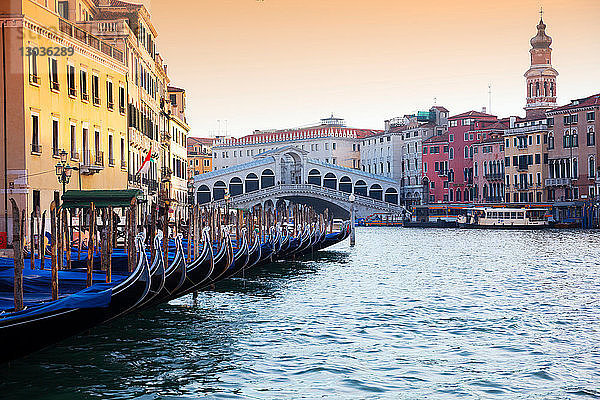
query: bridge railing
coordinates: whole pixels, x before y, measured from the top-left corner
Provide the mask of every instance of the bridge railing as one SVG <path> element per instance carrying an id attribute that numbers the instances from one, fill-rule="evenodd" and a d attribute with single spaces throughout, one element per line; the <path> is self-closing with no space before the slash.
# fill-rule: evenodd
<path id="1" fill-rule="evenodd" d="M 350 193 L 345 192 L 330 188 L 317 185 L 307 184 L 281 184 L 249 192 L 230 197 L 230 201 L 233 205 L 237 202 L 249 202 L 273 195 L 281 195 L 290 194 L 297 195 L 302 193 L 323 195 L 328 198 L 349 203 L 349 199 Z M 386 209 L 395 210 L 404 209 L 399 205 L 376 199 L 358 194 L 355 194 L 355 204 L 367 206 L 373 206 Z M 222 204 L 226 200 L 217 200 L 215 204 Z"/>

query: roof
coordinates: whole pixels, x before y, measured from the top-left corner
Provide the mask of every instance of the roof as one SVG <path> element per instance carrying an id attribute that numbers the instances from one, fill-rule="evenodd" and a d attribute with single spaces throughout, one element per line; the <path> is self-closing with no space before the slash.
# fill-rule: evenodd
<path id="1" fill-rule="evenodd" d="M 600 94 L 597 94 L 584 98 L 572 100 L 569 104 L 548 110 L 548 114 L 556 113 L 573 110 L 581 108 L 589 107 L 600 106 Z"/>
<path id="2" fill-rule="evenodd" d="M 126 207 L 130 206 L 131 202 L 134 198 L 141 200 L 143 195 L 142 191 L 138 189 L 128 189 L 124 190 L 71 190 L 67 191 L 62 195 L 63 207 L 68 208 L 89 208 L 92 202 L 96 208 L 117 207 Z"/>
<path id="3" fill-rule="evenodd" d="M 108 2 L 107 6 L 112 7 L 116 7 L 135 8 L 140 8 L 144 5 L 140 4 L 131 3 L 119 0 L 106 0 L 102 2 L 104 3 Z M 93 0 L 94 4 L 97 6 L 101 6 L 101 1 L 99 0 Z"/>
<path id="4" fill-rule="evenodd" d="M 189 136 L 187 138 L 187 145 L 201 144 L 204 145 L 211 145 L 218 139 L 216 138 L 206 138 Z"/>
<path id="5" fill-rule="evenodd" d="M 446 107 L 440 106 L 433 106 L 432 109 L 435 109 L 442 112 L 448 112 L 450 111 L 445 108 Z"/>
<path id="6" fill-rule="evenodd" d="M 185 89 L 180 88 L 173 86 L 168 85 L 167 90 L 169 92 L 185 92 Z"/>
<path id="7" fill-rule="evenodd" d="M 494 115 L 489 114 L 471 110 L 473 111 L 470 111 L 459 114 L 449 117 L 449 119 L 455 119 L 468 117 L 479 118 L 496 118 L 496 116 Z"/>
<path id="8" fill-rule="evenodd" d="M 486 144 L 493 143 L 503 143 L 504 139 L 503 137 L 499 136 L 492 136 L 494 137 L 489 137 L 485 139 L 479 141 L 473 144 L 476 145 Z"/>
<path id="9" fill-rule="evenodd" d="M 284 145 L 286 146 L 279 147 L 266 151 L 265 151 L 254 156 L 254 158 L 262 158 L 266 156 L 270 156 L 273 154 L 277 154 L 286 152 L 290 150 L 292 150 L 298 153 L 305 155 L 307 155 L 309 152 L 298 147 L 294 145 Z"/>
<path id="10" fill-rule="evenodd" d="M 444 134 L 433 136 L 423 142 L 424 144 L 433 143 L 437 143 L 448 142 L 449 138 L 449 134 L 447 133 L 442 133 Z"/>

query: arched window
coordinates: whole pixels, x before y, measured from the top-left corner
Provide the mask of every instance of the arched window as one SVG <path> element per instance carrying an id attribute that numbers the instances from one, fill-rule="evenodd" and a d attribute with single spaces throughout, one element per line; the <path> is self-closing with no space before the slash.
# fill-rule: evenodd
<path id="1" fill-rule="evenodd" d="M 372 184 L 369 190 L 369 197 L 374 198 L 372 199 L 382 200 L 383 196 L 383 191 L 382 187 L 378 184 Z"/>
<path id="2" fill-rule="evenodd" d="M 464 157 L 465 159 L 469 157 L 469 148 L 466 146 L 464 149 Z"/>
<path id="3" fill-rule="evenodd" d="M 259 180 L 257 175 L 253 173 L 251 173 L 246 176 L 245 183 L 245 192 L 248 193 L 253 192 L 259 190 Z"/>
<path id="4" fill-rule="evenodd" d="M 535 95 L 537 98 L 540 94 L 540 86 L 539 81 L 537 82 L 536 83 Z"/>
<path id="5" fill-rule="evenodd" d="M 270 187 L 275 186 L 275 175 L 271 169 L 266 169 L 262 172 L 261 177 L 261 188 L 266 188 Z"/>
<path id="6" fill-rule="evenodd" d="M 595 169 L 596 169 L 595 165 L 595 161 L 594 156 L 590 156 L 588 160 L 588 174 L 589 178 L 594 178 L 595 176 Z"/>
<path id="7" fill-rule="evenodd" d="M 594 131 L 592 127 L 591 126 L 588 130 L 587 137 L 587 145 L 590 146 L 594 146 L 595 144 L 595 135 Z"/>
<path id="8" fill-rule="evenodd" d="M 449 159 L 452 160 L 454 159 L 454 149 L 451 147 L 450 146 L 449 153 Z"/>
<path id="9" fill-rule="evenodd" d="M 354 188 L 354 194 L 358 195 L 367 196 L 367 187 L 366 183 L 362 180 L 359 180 L 355 183 Z"/>
<path id="10" fill-rule="evenodd" d="M 336 190 L 337 188 L 337 180 L 336 176 L 332 173 L 328 173 L 324 176 L 323 183 L 323 187 L 331 188 L 332 189 Z"/>
<path id="11" fill-rule="evenodd" d="M 344 177 L 340 178 L 339 185 L 339 190 L 343 192 L 350 193 L 352 193 L 352 186 L 351 179 L 346 176 L 342 176 Z"/>
<path id="12" fill-rule="evenodd" d="M 460 189 L 456 189 L 456 195 L 455 197 L 457 202 L 460 202 L 461 200 L 461 193 Z"/>
<path id="13" fill-rule="evenodd" d="M 197 195 L 197 202 L 198 204 L 202 204 L 209 203 L 211 200 L 211 193 L 209 187 L 206 185 L 202 185 L 198 188 Z"/>
<path id="14" fill-rule="evenodd" d="M 483 166 L 484 171 L 484 175 L 486 176 L 488 175 L 487 162 L 488 161 L 484 161 Z"/>
<path id="15" fill-rule="evenodd" d="M 398 193 L 396 189 L 394 188 L 388 188 L 385 192 L 385 201 L 392 204 L 398 204 Z"/>
<path id="16" fill-rule="evenodd" d="M 311 169 L 313 170 L 309 171 L 308 178 L 308 184 L 314 185 L 321 186 L 321 175 L 320 171 L 316 169 Z"/>
<path id="17" fill-rule="evenodd" d="M 213 189 L 213 199 L 216 200 L 220 200 L 224 199 L 226 190 L 226 184 L 222 181 L 218 181 L 214 184 Z"/>
<path id="18" fill-rule="evenodd" d="M 242 194 L 243 194 L 243 184 L 242 180 L 238 177 L 234 177 L 230 180 L 229 187 L 229 192 L 231 196 L 236 196 Z"/>

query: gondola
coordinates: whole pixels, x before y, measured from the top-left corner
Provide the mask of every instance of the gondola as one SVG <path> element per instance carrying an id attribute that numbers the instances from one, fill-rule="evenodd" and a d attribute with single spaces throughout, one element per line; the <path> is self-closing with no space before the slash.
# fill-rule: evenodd
<path id="1" fill-rule="evenodd" d="M 234 260 L 233 265 L 231 265 L 225 273 L 222 278 L 225 279 L 234 276 L 243 270 L 246 266 L 249 260 L 249 255 L 250 255 L 247 241 L 246 236 L 246 231 L 247 230 L 243 229 L 241 235 L 240 241 L 241 243 L 238 247 L 234 255 Z"/>
<path id="2" fill-rule="evenodd" d="M 159 293 L 163 290 L 165 282 L 165 271 L 163 254 L 161 250 L 161 246 L 163 235 L 161 231 L 158 231 L 154 239 L 154 246 L 155 252 L 150 271 L 151 280 L 149 292 L 144 300 L 138 306 L 139 309 L 143 308 L 159 295 Z"/>
<path id="3" fill-rule="evenodd" d="M 162 289 L 152 300 L 145 304 L 145 307 L 151 307 L 163 303 L 173 296 L 174 293 L 182 286 L 186 276 L 186 266 L 183 249 L 181 241 L 181 235 L 178 235 L 175 239 L 176 251 L 173 259 L 165 272 L 165 281 Z"/>
<path id="4" fill-rule="evenodd" d="M 43 348 L 86 330 L 94 326 L 117 317 L 135 308 L 145 297 L 148 293 L 150 285 L 150 274 L 141 237 L 135 239 L 138 257 L 136 269 L 123 281 L 115 285 L 109 283 L 95 284 L 79 292 L 54 301 L 27 308 L 21 311 L 0 314 L 0 341 L 6 345 L 0 355 L 0 363 L 12 360 Z"/>

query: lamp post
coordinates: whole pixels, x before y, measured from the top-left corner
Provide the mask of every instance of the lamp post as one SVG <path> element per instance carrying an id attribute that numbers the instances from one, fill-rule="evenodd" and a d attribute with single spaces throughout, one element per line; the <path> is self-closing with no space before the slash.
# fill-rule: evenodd
<path id="1" fill-rule="evenodd" d="M 356 197 L 352 192 L 349 196 L 349 200 L 351 204 L 350 215 L 351 213 L 350 219 L 351 229 L 350 242 L 350 246 L 354 246 L 355 244 L 355 205 Z"/>
<path id="2" fill-rule="evenodd" d="M 62 192 L 64 196 L 66 188 L 66 184 L 68 184 L 70 180 L 73 170 L 77 170 L 80 168 L 71 166 L 67 162 L 67 157 L 68 153 L 62 149 L 59 154 L 60 156 L 60 162 L 56 164 L 55 168 L 56 170 L 56 175 L 58 179 L 59 183 L 62 183 Z"/>

